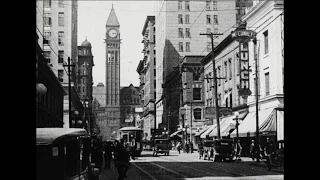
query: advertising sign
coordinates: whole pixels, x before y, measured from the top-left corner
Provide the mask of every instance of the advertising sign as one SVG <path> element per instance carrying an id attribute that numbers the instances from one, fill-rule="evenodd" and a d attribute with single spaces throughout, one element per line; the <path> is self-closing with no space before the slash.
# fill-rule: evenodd
<path id="1" fill-rule="evenodd" d="M 239 42 L 239 55 L 240 71 L 240 86 L 238 91 L 239 95 L 245 98 L 250 95 L 251 95 L 251 92 L 249 88 L 249 57 L 248 42 L 242 43 Z"/>

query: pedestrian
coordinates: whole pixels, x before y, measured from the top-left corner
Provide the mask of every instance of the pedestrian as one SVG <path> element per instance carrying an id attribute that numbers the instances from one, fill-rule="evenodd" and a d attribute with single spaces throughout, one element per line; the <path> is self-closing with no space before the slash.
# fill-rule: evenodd
<path id="1" fill-rule="evenodd" d="M 91 163 L 92 161 L 95 165 L 95 167 L 99 168 L 100 173 L 102 169 L 103 157 L 103 153 L 101 147 L 96 139 L 93 140 L 93 145 L 91 153 Z"/>
<path id="2" fill-rule="evenodd" d="M 112 158 L 112 147 L 111 142 L 107 142 L 105 147 L 104 150 L 104 154 L 105 168 L 103 169 L 110 169 L 110 165 Z"/>
<path id="3" fill-rule="evenodd" d="M 193 153 L 194 148 L 193 147 L 193 143 L 191 141 L 190 145 L 191 153 Z"/>
<path id="4" fill-rule="evenodd" d="M 253 161 L 255 158 L 255 147 L 254 140 L 252 140 L 250 146 L 250 154 Z"/>
<path id="5" fill-rule="evenodd" d="M 201 159 L 203 155 L 204 147 L 203 148 L 203 143 L 201 140 L 200 143 L 198 145 L 199 159 Z"/>
<path id="6" fill-rule="evenodd" d="M 189 148 L 190 146 L 188 141 L 185 146 L 186 148 L 186 153 L 189 153 Z"/>
<path id="7" fill-rule="evenodd" d="M 115 166 L 117 167 L 118 175 L 118 180 L 122 180 L 127 177 L 127 171 L 130 165 L 130 154 L 128 150 L 125 146 L 124 144 L 125 140 L 123 139 L 121 139 L 120 144 L 119 142 L 115 148 L 115 159 L 114 157 Z"/>
<path id="8" fill-rule="evenodd" d="M 241 160 L 241 157 L 242 147 L 240 143 L 240 141 L 238 138 L 236 145 L 236 150 L 235 148 L 236 154 L 236 160 Z"/>
<path id="9" fill-rule="evenodd" d="M 136 146 L 135 139 L 133 138 L 131 142 L 131 157 L 134 161 L 135 160 Z"/>
<path id="10" fill-rule="evenodd" d="M 275 148 L 273 142 L 274 141 L 270 141 L 270 143 L 268 138 L 267 141 L 267 142 L 265 150 L 267 151 L 265 151 L 267 155 L 267 160 L 268 168 L 269 172 L 271 170 L 271 166 L 272 162 L 269 162 L 274 159 L 275 153 Z"/>
<path id="11" fill-rule="evenodd" d="M 176 147 L 179 154 L 180 154 L 181 146 L 180 140 L 179 142 L 178 142 Z"/>

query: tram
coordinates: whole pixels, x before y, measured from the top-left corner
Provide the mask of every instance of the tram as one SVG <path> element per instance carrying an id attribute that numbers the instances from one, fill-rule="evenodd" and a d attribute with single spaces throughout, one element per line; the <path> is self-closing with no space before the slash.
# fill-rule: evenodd
<path id="1" fill-rule="evenodd" d="M 118 130 L 119 135 L 118 133 L 119 140 L 124 138 L 126 143 L 130 143 L 135 147 L 133 152 L 135 156 L 140 156 L 143 149 L 143 139 L 142 141 L 143 135 L 143 131 L 141 128 L 135 127 L 124 127 Z"/>

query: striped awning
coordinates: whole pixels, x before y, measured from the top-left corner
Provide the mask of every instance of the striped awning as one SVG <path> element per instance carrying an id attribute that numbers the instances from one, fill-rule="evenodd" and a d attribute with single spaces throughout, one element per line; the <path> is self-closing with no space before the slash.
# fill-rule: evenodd
<path id="1" fill-rule="evenodd" d="M 203 128 L 198 132 L 193 136 L 199 136 L 207 130 L 210 126 L 207 126 Z"/>

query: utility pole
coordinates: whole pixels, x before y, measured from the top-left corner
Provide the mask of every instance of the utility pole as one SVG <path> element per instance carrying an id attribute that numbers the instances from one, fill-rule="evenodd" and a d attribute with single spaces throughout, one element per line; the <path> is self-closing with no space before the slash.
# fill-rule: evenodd
<path id="1" fill-rule="evenodd" d="M 69 56 L 68 58 L 68 63 L 66 66 L 64 63 L 63 67 L 68 67 L 68 74 L 67 72 L 68 78 L 68 91 L 69 107 L 69 127 L 73 126 L 72 125 L 71 118 L 72 115 L 71 110 L 71 102 L 72 104 L 71 100 L 72 102 L 71 97 L 71 71 L 70 67 L 74 67 L 76 65 L 71 65 L 70 60 L 71 60 Z"/>
<path id="2" fill-rule="evenodd" d="M 190 102 L 190 112 L 191 110 L 190 115 L 191 116 L 190 123 L 190 143 L 192 143 L 192 116 L 193 118 L 192 111 L 193 111 L 192 106 L 192 102 Z"/>
<path id="3" fill-rule="evenodd" d="M 214 51 L 214 47 L 213 36 L 220 35 L 224 35 L 221 33 L 214 33 L 210 32 L 212 33 L 200 33 L 200 35 L 210 35 L 211 40 L 212 50 L 211 54 L 212 56 L 213 72 L 214 87 L 214 91 L 215 105 L 216 118 L 217 124 L 217 136 L 219 140 L 220 138 L 220 131 L 219 114 L 218 100 L 217 95 L 217 80 L 215 64 Z M 213 125 L 213 122 L 212 123 Z"/>
<path id="4" fill-rule="evenodd" d="M 255 145 L 257 152 L 256 159 L 257 157 L 257 162 L 259 162 L 260 149 L 259 144 L 259 119 L 258 114 L 259 116 L 258 109 L 258 68 L 257 53 L 257 41 L 256 36 L 253 40 L 254 46 L 254 53 L 255 69 L 255 76 L 256 80 L 255 85 L 256 104 L 256 140 Z"/>

